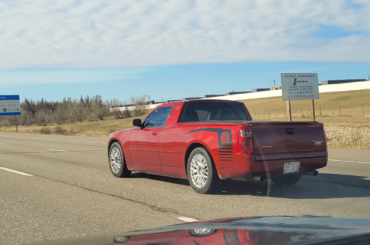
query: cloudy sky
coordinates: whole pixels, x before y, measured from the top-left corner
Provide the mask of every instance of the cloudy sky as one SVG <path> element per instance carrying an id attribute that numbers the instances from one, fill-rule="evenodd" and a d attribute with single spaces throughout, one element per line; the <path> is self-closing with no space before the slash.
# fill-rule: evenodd
<path id="1" fill-rule="evenodd" d="M 126 100 L 133 95 L 148 94 L 153 99 L 176 99 L 207 94 L 220 94 L 230 91 L 244 91 L 259 87 L 271 87 L 273 79 L 280 83 L 280 72 L 317 72 L 320 80 L 334 79 L 365 78 L 370 75 L 370 0 L 166 0 L 20 0 L 0 0 L 0 94 L 20 94 L 22 98 L 59 100 L 65 97 L 76 97 L 100 94 L 106 99 L 116 98 Z"/>

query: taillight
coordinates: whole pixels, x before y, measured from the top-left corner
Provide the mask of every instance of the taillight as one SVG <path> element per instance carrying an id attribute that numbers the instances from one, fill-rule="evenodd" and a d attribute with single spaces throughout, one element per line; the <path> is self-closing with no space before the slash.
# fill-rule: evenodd
<path id="1" fill-rule="evenodd" d="M 323 127 L 324 137 L 325 145 L 325 149 L 327 149 L 327 141 L 326 132 L 324 126 Z"/>
<path id="2" fill-rule="evenodd" d="M 258 231 L 250 230 L 240 230 L 242 234 L 242 238 L 245 244 L 250 245 L 254 245 L 261 244 L 261 243 Z"/>
<path id="3" fill-rule="evenodd" d="M 237 133 L 237 142 L 238 140 L 237 147 L 237 152 L 240 153 L 240 152 L 245 153 L 249 153 L 247 154 L 253 153 L 253 148 L 252 131 L 250 127 L 251 126 L 244 126 L 240 128 L 238 128 Z"/>

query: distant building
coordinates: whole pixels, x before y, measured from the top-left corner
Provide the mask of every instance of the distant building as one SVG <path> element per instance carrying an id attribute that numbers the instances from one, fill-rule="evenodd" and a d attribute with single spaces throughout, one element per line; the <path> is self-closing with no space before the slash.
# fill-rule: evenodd
<path id="1" fill-rule="evenodd" d="M 167 100 L 164 102 L 168 102 L 166 103 L 171 102 L 177 102 L 182 100 Z M 163 101 L 162 103 L 164 103 Z"/>
<path id="2" fill-rule="evenodd" d="M 270 91 L 270 88 L 257 88 L 252 90 L 253 93 L 257 92 L 266 91 Z"/>
<path id="3" fill-rule="evenodd" d="M 201 97 L 190 97 L 186 98 L 183 98 L 183 100 L 197 100 L 203 98 Z"/>
<path id="4" fill-rule="evenodd" d="M 281 86 L 279 87 L 271 87 L 270 90 L 281 90 Z"/>
<path id="5" fill-rule="evenodd" d="M 213 94 L 211 95 L 204 95 L 203 98 L 208 98 L 215 97 L 224 96 L 226 95 L 222 94 L 217 95 Z"/>
<path id="6" fill-rule="evenodd" d="M 232 91 L 234 92 L 227 92 L 226 95 L 230 95 L 241 94 L 246 93 L 250 93 L 253 91 L 242 91 L 236 92 Z"/>
<path id="7" fill-rule="evenodd" d="M 365 79 L 346 79 L 344 80 L 330 80 L 322 81 L 322 85 L 338 84 L 346 83 L 359 82 L 368 81 Z"/>

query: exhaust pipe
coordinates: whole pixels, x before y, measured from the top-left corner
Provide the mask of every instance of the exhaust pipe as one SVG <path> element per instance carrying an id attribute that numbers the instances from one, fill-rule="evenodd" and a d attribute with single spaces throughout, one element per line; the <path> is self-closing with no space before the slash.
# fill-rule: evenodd
<path id="1" fill-rule="evenodd" d="M 254 180 L 257 181 L 261 182 L 265 180 L 266 178 L 267 177 L 262 175 L 260 176 L 254 176 Z"/>
<path id="2" fill-rule="evenodd" d="M 315 171 L 307 172 L 303 175 L 307 175 L 312 176 L 317 176 L 318 175 L 318 171 L 316 169 Z"/>

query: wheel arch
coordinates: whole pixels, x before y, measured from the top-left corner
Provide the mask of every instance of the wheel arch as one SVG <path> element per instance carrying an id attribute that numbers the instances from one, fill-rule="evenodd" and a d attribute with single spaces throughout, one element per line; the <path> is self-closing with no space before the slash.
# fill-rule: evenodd
<path id="1" fill-rule="evenodd" d="M 185 160 L 184 158 L 185 164 L 184 163 L 185 169 L 185 173 L 187 178 L 187 170 L 188 160 L 191 153 L 194 149 L 200 147 L 205 148 L 205 149 L 209 155 L 211 159 L 212 163 L 216 170 L 218 176 L 218 172 L 212 155 L 209 149 L 204 144 L 197 142 L 193 142 L 195 143 L 190 144 L 187 149 L 185 155 Z"/>
<path id="2" fill-rule="evenodd" d="M 120 144 L 120 145 L 122 149 L 122 146 L 118 139 L 113 139 L 109 142 L 108 147 L 108 152 L 109 152 L 111 145 L 116 142 Z"/>

